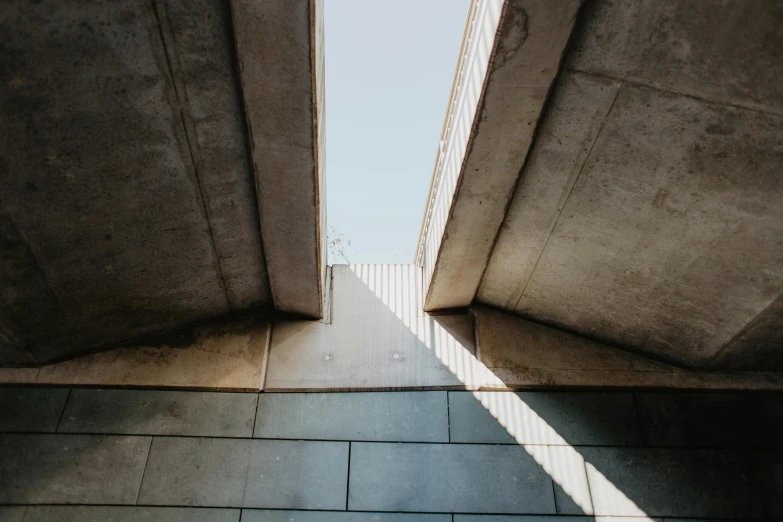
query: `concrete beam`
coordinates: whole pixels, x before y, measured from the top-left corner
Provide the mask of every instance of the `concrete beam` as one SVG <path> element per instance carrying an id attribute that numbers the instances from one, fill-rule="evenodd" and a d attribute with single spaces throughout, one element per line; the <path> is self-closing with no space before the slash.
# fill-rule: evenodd
<path id="1" fill-rule="evenodd" d="M 725 370 L 777 370 L 783 363 L 780 295 L 783 288 L 783 214 L 780 172 L 783 165 L 780 66 L 772 50 L 780 43 L 781 9 L 772 2 L 683 2 L 676 0 L 642 2 L 598 0 L 585 4 L 573 42 L 480 285 L 477 300 L 534 320 L 684 366 Z"/>
<path id="2" fill-rule="evenodd" d="M 463 49 L 463 58 L 458 66 L 458 81 L 454 88 L 433 186 L 420 241 L 421 246 L 417 261 L 424 266 L 427 291 L 424 307 L 427 311 L 467 306 L 473 301 L 518 178 L 524 164 L 553 83 L 556 77 L 581 4 L 581 0 L 507 0 L 499 10 L 499 2 L 474 2 Z"/>
<path id="3" fill-rule="evenodd" d="M 91 3 L 51 0 L 34 3 L 19 0 L 4 3 L 0 20 L 0 72 L 0 135 L 8 138 L 0 140 L 0 265 L 3 281 L 0 297 L 1 364 L 35 364 L 60 359 L 193 324 L 238 310 L 271 304 L 261 244 L 253 178 L 249 165 L 228 5 L 219 0 L 135 2 L 131 0 Z"/>
<path id="4" fill-rule="evenodd" d="M 301 1 L 279 1 L 232 0 L 231 4 L 240 71 L 256 184 L 264 249 L 273 299 L 277 310 L 315 318 L 322 318 L 325 272 L 325 188 L 323 176 L 323 22 L 321 0 Z"/>

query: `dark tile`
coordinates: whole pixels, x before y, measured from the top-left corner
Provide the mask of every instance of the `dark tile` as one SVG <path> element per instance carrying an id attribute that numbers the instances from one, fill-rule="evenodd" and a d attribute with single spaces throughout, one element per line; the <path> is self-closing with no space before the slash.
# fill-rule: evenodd
<path id="1" fill-rule="evenodd" d="M 667 518 L 658 519 L 664 522 L 739 522 L 738 520 L 712 519 L 705 519 L 699 518 L 700 519 L 687 518 L 689 519 L 681 518 L 675 518 L 665 517 Z M 602 522 L 600 519 L 596 522 Z M 631 519 L 629 522 L 633 522 Z M 622 522 L 621 520 L 617 522 Z"/>
<path id="2" fill-rule="evenodd" d="M 132 390 L 74 389 L 68 402 L 59 432 L 208 436 L 223 437 L 251 437 L 257 397 L 256 393 L 234 393 Z"/>
<path id="3" fill-rule="evenodd" d="M 730 448 L 783 448 L 783 437 L 779 436 L 783 428 L 783 395 L 755 393 L 719 393 L 699 392 L 695 393 L 637 393 L 636 398 L 644 436 L 647 443 L 654 446 Z"/>
<path id="4" fill-rule="evenodd" d="M 273 511 L 246 509 L 242 513 L 241 522 L 451 522 L 451 515 L 443 514 L 412 514 L 390 513 L 310 511 L 299 511 L 277 510 Z"/>
<path id="5" fill-rule="evenodd" d="M 750 452 L 746 455 L 751 460 L 752 464 L 754 482 L 760 490 L 766 512 L 769 517 L 774 520 L 783 520 L 783 453 L 777 452 L 759 451 L 757 452 Z"/>
<path id="6" fill-rule="evenodd" d="M 641 438 L 631 393 L 608 392 L 449 392 L 449 410 L 452 442 L 596 445 L 641 445 Z"/>
<path id="7" fill-rule="evenodd" d="M 32 388 L 0 387 L 0 432 L 55 432 L 65 405 L 69 390 L 65 388 Z"/>
<path id="8" fill-rule="evenodd" d="M 150 442 L 150 437 L 83 435 L 0 435 L 0 503 L 71 503 L 126 504 L 135 502 L 141 481 Z"/>
<path id="9" fill-rule="evenodd" d="M 262 393 L 259 399 L 258 412 L 254 436 L 262 438 L 322 439 L 374 441 L 448 442 L 448 416 L 446 391 L 428 392 L 337 393 Z"/>
<path id="10" fill-rule="evenodd" d="M 349 444 L 345 442 L 262 440 L 255 440 L 252 447 L 247 485 L 245 489 L 245 507 L 254 507 L 288 509 L 345 509 L 348 475 Z"/>
<path id="11" fill-rule="evenodd" d="M 240 509 L 192 508 L 125 506 L 33 506 L 29 508 L 24 522 L 240 522 Z"/>
<path id="12" fill-rule="evenodd" d="M 27 508 L 23 506 L 17 507 L 0 507 L 0 521 L 7 522 L 22 522 Z"/>
<path id="13" fill-rule="evenodd" d="M 139 504 L 156 505 L 206 506 L 242 507 L 245 482 L 247 478 L 252 439 L 184 438 L 155 437 L 150 448 L 150 453 L 139 497 Z"/>
<path id="14" fill-rule="evenodd" d="M 556 513 L 550 477 L 526 450 L 521 446 L 394 443 L 352 443 L 349 494 L 349 509 L 367 511 L 526 513 Z M 545 446 L 539 446 L 543 451 L 542 459 L 548 459 Z"/>
<path id="15" fill-rule="evenodd" d="M 585 459 L 589 484 L 596 515 L 725 518 L 755 518 L 762 513 L 761 502 L 750 480 L 749 463 L 743 453 L 734 451 L 640 448 L 584 447 L 578 449 Z"/>
<path id="16" fill-rule="evenodd" d="M 348 443 L 336 442 L 258 440 L 236 439 L 160 438 L 156 437 L 153 442 L 139 500 L 141 504 L 203 506 L 285 508 L 294 509 L 342 509 L 345 505 L 348 457 Z"/>
<path id="17" fill-rule="evenodd" d="M 616 517 L 571 516 L 527 515 L 454 515 L 454 522 L 662 522 L 662 519 L 657 519 L 646 517 L 623 517 L 621 520 Z"/>

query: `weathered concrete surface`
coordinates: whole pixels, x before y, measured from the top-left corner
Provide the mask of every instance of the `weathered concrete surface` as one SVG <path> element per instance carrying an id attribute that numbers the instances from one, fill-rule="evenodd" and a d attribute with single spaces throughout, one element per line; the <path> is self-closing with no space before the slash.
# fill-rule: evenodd
<path id="1" fill-rule="evenodd" d="M 44 1 L 37 3 L 10 1 L 2 6 L 0 53 L 0 184 L 0 267 L 3 283 L 0 293 L 0 365 L 21 365 L 47 362 L 124 341 L 168 331 L 234 311 L 273 305 L 262 242 L 256 183 L 251 166 L 248 133 L 238 71 L 230 6 L 220 0 L 89 3 Z M 312 114 L 311 25 L 317 27 L 321 17 L 304 3 L 262 4 L 281 16 L 263 19 L 253 26 L 260 34 L 272 35 L 263 54 L 255 47 L 242 62 L 267 81 L 264 102 L 294 111 L 307 104 L 306 125 L 283 117 L 277 127 L 257 128 L 252 145 L 285 166 L 309 157 L 309 176 L 323 172 L 314 168 L 314 119 Z M 312 217 L 310 231 L 271 228 L 281 241 L 269 243 L 266 255 L 297 276 L 299 267 L 316 266 L 306 285 L 294 277 L 278 279 L 278 296 L 290 292 L 310 299 L 311 308 L 281 307 L 286 310 L 318 315 L 321 296 L 320 229 L 324 220 Z M 305 216 L 308 209 L 322 209 L 315 198 L 304 204 L 295 198 L 324 184 L 314 178 L 309 189 L 294 181 L 282 216 Z M 280 10 L 304 5 L 301 31 L 289 33 L 279 22 L 297 23 Z M 312 248 L 312 256 L 290 257 L 287 241 Z M 293 179 L 272 168 L 265 171 L 271 180 Z M 291 65 L 300 77 L 286 73 Z"/>
<path id="2" fill-rule="evenodd" d="M 481 389 L 522 389 L 534 387 L 593 387 L 702 389 L 783 390 L 783 372 L 744 372 L 690 371 L 545 326 L 488 307 L 478 306 L 475 311 L 477 348 L 480 363 L 494 376 L 496 383 L 486 379 Z"/>
<path id="3" fill-rule="evenodd" d="M 474 298 L 515 185 L 533 139 L 537 124 L 556 76 L 580 6 L 581 0 L 509 0 L 504 7 L 486 75 L 482 97 L 472 123 L 472 130 L 451 205 L 437 252 L 437 258 L 425 262 L 428 271 L 432 272 L 424 306 L 425 310 L 432 310 L 467 306 Z"/>
<path id="4" fill-rule="evenodd" d="M 180 105 L 185 107 L 182 115 L 188 137 L 191 160 L 197 174 L 227 295 L 232 309 L 240 309 L 271 303 L 271 297 L 261 243 L 260 226 L 248 145 L 232 36 L 232 25 L 229 6 L 223 0 L 157 0 L 158 14 Z"/>
<path id="5" fill-rule="evenodd" d="M 783 178 L 782 66 L 777 49 L 783 48 L 783 4 L 776 2 L 629 2 L 594 1 L 585 4 L 563 74 L 540 128 L 479 289 L 477 299 L 537 321 L 683 365 L 726 370 L 779 370 L 783 368 L 783 315 L 780 304 L 783 283 Z"/>
<path id="6" fill-rule="evenodd" d="M 257 190 L 263 239 L 272 293 L 276 309 L 316 318 L 322 317 L 325 270 L 325 186 L 323 176 L 323 32 L 320 0 L 259 2 L 252 0 L 232 0 L 231 4 Z"/>
<path id="7" fill-rule="evenodd" d="M 491 303 L 509 310 L 514 310 L 581 171 L 587 157 L 619 91 L 621 82 L 565 71 L 561 75 L 539 131 L 539 136 L 516 188 L 513 200 L 481 283 L 477 297 L 482 302 Z"/>
<path id="8" fill-rule="evenodd" d="M 710 368 L 725 369 L 738 369 L 769 368 L 779 370 L 783 369 L 780 352 L 783 341 L 783 296 L 779 295 L 773 302 L 760 313 L 740 332 L 723 346 L 709 363 Z"/>
<path id="9" fill-rule="evenodd" d="M 592 0 L 586 4 L 575 38 L 574 46 L 566 61 L 566 67 L 732 105 L 744 106 L 783 115 L 783 92 L 781 85 L 783 62 L 779 56 L 783 36 L 783 3 L 777 0 Z"/>
<path id="10" fill-rule="evenodd" d="M 783 289 L 783 250 L 775 246 L 783 239 L 783 182 L 779 175 L 783 159 L 783 117 L 709 103 L 642 87 L 624 86 L 600 134 L 584 162 L 576 182 L 527 280 L 506 279 L 503 271 L 487 271 L 486 280 L 510 283 L 524 289 L 513 310 L 526 316 L 693 366 L 703 365 L 774 300 Z M 525 228 L 525 220 L 507 221 L 508 229 Z M 518 241 L 501 232 L 499 243 L 511 242 L 517 248 Z M 516 199 L 511 208 L 523 203 Z"/>

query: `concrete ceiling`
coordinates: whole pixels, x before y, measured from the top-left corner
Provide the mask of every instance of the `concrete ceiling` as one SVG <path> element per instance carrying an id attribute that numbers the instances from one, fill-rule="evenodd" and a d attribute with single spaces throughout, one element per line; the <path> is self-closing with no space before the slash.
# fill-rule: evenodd
<path id="1" fill-rule="evenodd" d="M 547 13 L 575 5 L 569 1 L 508 0 L 497 26 L 497 33 L 458 179 L 453 186 L 441 234 L 425 230 L 423 263 L 432 275 L 425 307 L 433 309 L 467 305 L 474 299 L 524 317 L 657 358 L 692 367 L 737 370 L 783 370 L 783 86 L 783 1 L 591 0 L 582 5 L 569 39 L 556 38 L 548 53 L 534 50 L 537 32 L 547 27 Z M 522 96 L 531 79 L 547 67 L 559 68 L 545 97 Z M 509 23 L 512 13 L 525 18 L 524 31 Z M 515 94 L 499 88 L 501 83 L 520 86 Z M 563 51 L 562 64 L 551 60 L 558 46 Z"/>
<path id="2" fill-rule="evenodd" d="M 240 310 L 272 308 L 317 317 L 322 314 L 323 270 L 323 186 L 318 113 L 322 108 L 322 41 L 320 2 L 173 0 L 90 2 L 51 0 L 32 2 L 13 0 L 0 6 L 0 196 L 0 274 L 0 365 L 36 364 L 167 331 Z"/>

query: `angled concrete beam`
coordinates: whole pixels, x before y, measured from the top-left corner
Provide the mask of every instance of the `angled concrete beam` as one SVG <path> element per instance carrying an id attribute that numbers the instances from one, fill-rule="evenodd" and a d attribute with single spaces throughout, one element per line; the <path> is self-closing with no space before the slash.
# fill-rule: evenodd
<path id="1" fill-rule="evenodd" d="M 323 113 L 324 101 L 323 78 L 323 30 L 322 1 L 276 1 L 232 0 L 231 4 L 239 66 L 255 176 L 263 243 L 274 304 L 277 310 L 315 318 L 322 318 L 325 271 L 325 186 L 323 176 Z"/>
<path id="2" fill-rule="evenodd" d="M 580 0 L 476 0 L 471 5 L 461 52 L 420 239 L 416 262 L 423 266 L 427 291 L 424 308 L 429 311 L 467 306 L 473 301 L 518 178 L 534 138 L 535 132 L 557 74 L 581 4 Z"/>

